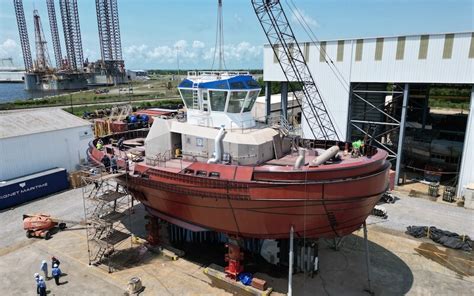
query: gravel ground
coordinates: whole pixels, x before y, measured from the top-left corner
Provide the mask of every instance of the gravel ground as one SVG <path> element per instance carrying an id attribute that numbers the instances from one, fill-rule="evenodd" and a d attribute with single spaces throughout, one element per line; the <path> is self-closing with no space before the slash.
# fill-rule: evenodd
<path id="1" fill-rule="evenodd" d="M 406 193 L 395 191 L 392 193 L 399 198 L 394 203 L 381 205 L 388 211 L 388 219 L 384 220 L 374 216 L 370 216 L 368 220 L 368 224 L 377 224 L 381 227 L 401 231 L 405 231 L 407 227 L 412 225 L 421 226 L 434 226 L 441 229 L 468 235 L 474 239 L 474 211 L 454 205 L 431 201 L 427 199 L 409 197 Z"/>

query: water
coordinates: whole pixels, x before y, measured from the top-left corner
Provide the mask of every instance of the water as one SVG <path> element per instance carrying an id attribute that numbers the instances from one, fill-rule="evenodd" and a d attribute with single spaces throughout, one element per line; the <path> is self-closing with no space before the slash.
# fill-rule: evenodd
<path id="1" fill-rule="evenodd" d="M 24 83 L 0 83 L 0 103 L 11 102 L 17 100 L 26 100 L 32 98 L 40 98 L 46 96 L 56 95 L 64 92 L 59 91 L 53 91 L 49 92 L 39 91 L 28 91 L 24 90 Z"/>

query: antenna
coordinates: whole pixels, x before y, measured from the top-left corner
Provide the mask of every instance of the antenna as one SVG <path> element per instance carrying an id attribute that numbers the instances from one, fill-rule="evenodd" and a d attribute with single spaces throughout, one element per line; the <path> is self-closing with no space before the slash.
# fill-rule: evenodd
<path id="1" fill-rule="evenodd" d="M 218 0 L 218 13 L 217 17 L 216 36 L 215 48 L 213 64 L 212 63 L 212 68 L 214 68 L 214 65 L 217 57 L 218 60 L 218 70 L 223 70 L 223 68 L 226 68 L 225 62 L 224 51 L 224 38 L 223 19 L 222 0 Z"/>

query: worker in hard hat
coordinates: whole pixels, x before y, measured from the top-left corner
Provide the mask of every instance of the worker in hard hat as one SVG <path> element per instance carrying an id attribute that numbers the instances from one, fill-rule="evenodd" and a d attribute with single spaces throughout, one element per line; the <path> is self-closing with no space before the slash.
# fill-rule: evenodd
<path id="1" fill-rule="evenodd" d="M 51 266 L 54 266 L 56 264 L 59 268 L 60 262 L 56 257 L 52 256 L 51 261 Z"/>
<path id="2" fill-rule="evenodd" d="M 35 273 L 34 276 L 36 284 L 37 290 L 37 294 L 40 294 L 39 284 L 39 280 L 40 276 L 39 273 Z"/>
<path id="3" fill-rule="evenodd" d="M 39 275 L 38 284 L 39 295 L 42 296 L 46 296 L 47 294 L 46 288 L 46 284 L 44 278 L 40 276 Z"/>
<path id="4" fill-rule="evenodd" d="M 60 284 L 59 279 L 61 275 L 61 270 L 59 268 L 58 264 L 54 264 L 52 270 L 52 275 L 55 281 L 55 283 L 58 287 Z"/>
<path id="5" fill-rule="evenodd" d="M 40 268 L 41 272 L 42 270 L 44 274 L 44 278 L 47 280 L 49 278 L 48 275 L 48 265 L 46 260 L 43 260 L 41 263 Z"/>

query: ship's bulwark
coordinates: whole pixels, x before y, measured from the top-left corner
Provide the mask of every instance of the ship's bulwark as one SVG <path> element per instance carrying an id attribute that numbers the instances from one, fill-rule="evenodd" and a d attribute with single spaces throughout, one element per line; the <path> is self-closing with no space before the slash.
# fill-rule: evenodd
<path id="1" fill-rule="evenodd" d="M 297 237 L 322 237 L 329 238 L 347 235 L 359 228 L 388 186 L 389 162 L 384 162 L 377 171 L 348 179 L 339 179 L 320 181 L 311 180 L 302 182 L 239 182 L 187 176 L 178 177 L 177 174 L 152 169 L 147 171 L 147 177 L 128 177 L 128 183 L 132 194 L 146 206 L 181 221 L 224 233 L 252 238 L 287 238 L 290 227 L 294 227 Z"/>

